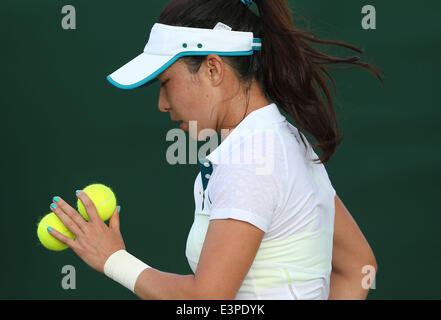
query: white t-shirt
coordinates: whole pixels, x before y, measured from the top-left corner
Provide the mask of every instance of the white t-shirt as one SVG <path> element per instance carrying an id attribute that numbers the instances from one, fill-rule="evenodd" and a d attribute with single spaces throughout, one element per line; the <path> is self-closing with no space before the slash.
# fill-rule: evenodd
<path id="1" fill-rule="evenodd" d="M 197 175 L 194 186 L 195 211 L 194 222 L 187 238 L 186 255 L 191 268 L 195 273 L 210 220 L 231 218 L 248 222 L 265 232 L 263 239 L 254 261 L 235 299 L 328 299 L 329 295 L 335 208 L 334 202 L 335 192 L 323 164 L 316 164 L 310 160 L 318 158 L 309 143 L 306 150 L 301 140 L 299 132 L 281 113 L 274 103 L 250 113 L 222 142 L 206 159 L 201 159 L 201 172 Z"/>

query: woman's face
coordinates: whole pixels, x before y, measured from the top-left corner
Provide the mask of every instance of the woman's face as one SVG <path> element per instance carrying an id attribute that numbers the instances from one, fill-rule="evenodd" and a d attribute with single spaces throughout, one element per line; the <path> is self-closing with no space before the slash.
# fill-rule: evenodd
<path id="1" fill-rule="evenodd" d="M 172 121 L 181 122 L 181 129 L 189 132 L 196 141 L 200 131 L 208 128 L 213 130 L 217 130 L 217 114 L 214 103 L 215 101 L 216 90 L 209 81 L 210 77 L 209 71 L 205 66 L 201 66 L 199 72 L 193 75 L 188 70 L 184 63 L 180 60 L 178 60 L 158 77 L 161 84 L 159 99 L 159 110 L 163 112 L 169 112 Z M 190 120 L 192 128 L 190 129 Z"/>
<path id="2" fill-rule="evenodd" d="M 233 69 L 218 56 L 210 53 L 201 65 L 199 71 L 192 75 L 182 60 L 179 60 L 158 76 L 161 86 L 158 105 L 160 111 L 170 113 L 171 120 L 182 122 L 181 129 L 188 131 L 191 137 L 196 140 L 203 141 L 216 132 L 223 134 L 222 130 L 229 132 L 249 113 L 269 104 L 264 92 L 260 88 L 255 81 L 249 91 L 249 100 Z"/>

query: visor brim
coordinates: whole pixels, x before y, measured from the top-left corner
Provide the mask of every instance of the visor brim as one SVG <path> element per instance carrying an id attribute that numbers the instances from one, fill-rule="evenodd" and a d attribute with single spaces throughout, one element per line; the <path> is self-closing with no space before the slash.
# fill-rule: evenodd
<path id="1" fill-rule="evenodd" d="M 150 55 L 143 52 L 143 53 L 133 59 L 111 74 L 107 76 L 107 80 L 116 87 L 127 90 L 134 89 L 152 82 L 174 62 L 173 56 Z"/>

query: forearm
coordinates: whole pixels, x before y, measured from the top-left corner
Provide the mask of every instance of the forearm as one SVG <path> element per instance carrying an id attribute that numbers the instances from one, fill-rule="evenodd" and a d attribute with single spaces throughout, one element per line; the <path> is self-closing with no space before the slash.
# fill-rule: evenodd
<path id="1" fill-rule="evenodd" d="M 362 278 L 361 274 L 346 274 L 332 271 L 331 275 L 329 300 L 365 300 L 369 292 L 369 289 L 364 289 L 362 283 Z"/>
<path id="2" fill-rule="evenodd" d="M 104 274 L 133 292 L 142 299 L 147 299 L 188 300 L 196 299 L 200 296 L 204 296 L 197 288 L 195 275 L 181 275 L 163 272 L 153 268 L 129 253 L 124 248 L 113 253 L 106 261 L 103 268 Z"/>
<path id="3" fill-rule="evenodd" d="M 135 285 L 135 294 L 142 299 L 149 300 L 188 300 L 199 299 L 194 275 L 181 275 L 164 272 L 151 268 L 150 268 L 143 271 L 138 278 Z"/>

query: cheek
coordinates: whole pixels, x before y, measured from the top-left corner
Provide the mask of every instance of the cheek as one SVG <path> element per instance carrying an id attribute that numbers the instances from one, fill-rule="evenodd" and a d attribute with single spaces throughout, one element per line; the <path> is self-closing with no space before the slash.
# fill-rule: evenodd
<path id="1" fill-rule="evenodd" d="M 167 88 L 167 96 L 172 104 L 176 106 L 177 108 L 182 109 L 191 104 L 196 100 L 197 100 L 197 96 L 195 96 L 194 92 L 189 87 L 181 85 L 179 86 L 171 86 Z"/>
<path id="2" fill-rule="evenodd" d="M 211 106 L 208 93 L 202 94 L 205 90 L 201 89 L 198 85 L 193 83 L 191 79 L 187 79 L 187 81 L 183 81 L 168 88 L 170 102 L 173 108 L 178 112 L 180 116 L 188 121 L 197 121 L 198 131 L 205 128 L 209 128 L 213 126 L 213 116 L 214 116 L 210 110 Z"/>
<path id="3" fill-rule="evenodd" d="M 170 95 L 170 98 L 174 106 L 182 113 L 180 114 L 186 115 L 188 119 L 193 120 L 197 120 L 202 116 L 201 112 L 205 109 L 204 106 L 203 97 L 201 97 L 199 93 L 200 91 L 192 87 L 186 86 L 181 86 L 178 88 L 173 88 L 173 94 Z"/>

